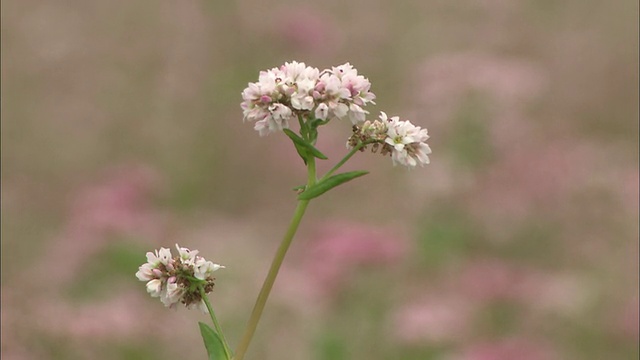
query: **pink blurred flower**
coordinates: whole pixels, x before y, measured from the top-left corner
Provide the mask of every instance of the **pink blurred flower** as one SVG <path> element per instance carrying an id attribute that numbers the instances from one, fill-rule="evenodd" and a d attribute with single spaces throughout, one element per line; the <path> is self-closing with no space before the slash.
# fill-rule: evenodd
<path id="1" fill-rule="evenodd" d="M 312 239 L 308 253 L 305 260 L 306 270 L 318 286 L 330 292 L 336 290 L 353 269 L 360 266 L 388 265 L 401 260 L 407 251 L 407 239 L 398 232 L 369 225 L 346 223 L 335 223 L 323 226 L 316 236 Z"/>
<path id="2" fill-rule="evenodd" d="M 626 302 L 626 303 L 615 317 L 616 322 L 614 325 L 615 327 L 621 335 L 627 338 L 637 340 L 640 335 L 640 303 L 639 299 L 636 295 L 635 297 Z"/>
<path id="3" fill-rule="evenodd" d="M 577 189 L 593 180 L 595 168 L 592 164 L 598 159 L 597 149 L 587 144 L 576 143 L 567 139 L 554 141 L 535 141 L 530 139 L 507 152 L 483 173 L 477 178 L 475 195 L 471 199 L 471 209 L 487 222 L 498 221 L 494 226 L 504 227 L 505 223 L 524 218 L 534 209 L 550 209 L 562 203 L 563 199 L 570 195 L 572 190 Z"/>
<path id="4" fill-rule="evenodd" d="M 145 238 L 155 238 L 161 235 L 164 221 L 162 214 L 154 208 L 151 202 L 153 196 L 159 191 L 160 177 L 148 167 L 140 165 L 134 165 L 107 169 L 102 179 L 79 190 L 74 196 L 68 221 L 63 231 L 51 245 L 48 255 L 42 265 L 45 270 L 37 269 L 48 273 L 47 285 L 54 287 L 59 284 L 70 280 L 81 266 L 91 259 L 92 255 L 99 251 L 113 235 L 137 236 Z"/>
<path id="5" fill-rule="evenodd" d="M 558 359 L 557 355 L 554 350 L 547 344 L 540 341 L 535 341 L 530 339 L 520 338 L 513 338 L 503 340 L 482 342 L 470 346 L 459 356 L 453 358 L 457 360 L 548 360 Z"/>
<path id="6" fill-rule="evenodd" d="M 433 343 L 443 343 L 457 341 L 464 337 L 470 327 L 473 313 L 473 304 L 458 294 L 439 294 L 441 295 L 419 300 L 415 300 L 398 308 L 391 316 L 391 323 L 392 335 L 404 344 L 419 344 L 425 341 Z"/>
<path id="7" fill-rule="evenodd" d="M 522 123 L 523 105 L 537 96 L 544 89 L 548 77 L 541 67 L 526 60 L 499 56 L 490 53 L 470 52 L 452 53 L 429 58 L 423 65 L 418 78 L 417 88 L 418 101 L 423 104 L 433 124 L 439 123 L 443 126 L 453 116 L 461 102 L 470 91 L 479 91 L 490 96 L 496 106 L 492 108 L 494 117 Z"/>
<path id="8" fill-rule="evenodd" d="M 511 299 L 519 297 L 519 292 L 523 277 L 522 271 L 518 270 L 511 266 L 499 260 L 487 259 L 483 259 L 468 263 L 462 271 L 459 281 L 460 281 L 459 287 L 468 297 L 480 302 L 501 299 Z"/>
<path id="9" fill-rule="evenodd" d="M 78 192 L 73 202 L 67 231 L 76 236 L 93 235 L 110 231 L 118 233 L 140 233 L 153 228 L 155 218 L 152 214 L 150 201 L 152 195 L 159 190 L 160 180 L 157 174 L 151 169 L 145 166 L 136 165 L 132 166 L 125 166 L 107 170 L 103 179 L 96 183 L 90 184 Z"/>
<path id="10" fill-rule="evenodd" d="M 281 39 L 288 45 L 301 50 L 320 55 L 325 54 L 328 52 L 336 51 L 341 40 L 336 31 L 337 28 L 330 17 L 324 17 L 320 11 L 301 6 L 283 9 L 279 13 L 281 17 L 274 22 L 278 24 L 274 29 L 274 37 Z"/>

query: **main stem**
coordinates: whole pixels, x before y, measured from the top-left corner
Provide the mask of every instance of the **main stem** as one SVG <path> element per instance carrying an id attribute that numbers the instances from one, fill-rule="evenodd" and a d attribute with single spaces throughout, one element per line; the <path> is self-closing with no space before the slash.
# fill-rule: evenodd
<path id="1" fill-rule="evenodd" d="M 254 334 L 268 298 L 282 263 L 309 203 L 309 200 L 299 200 L 290 224 L 279 247 L 278 248 L 255 304 L 253 309 L 246 329 L 237 348 L 234 360 L 242 360 L 244 357 Z M 315 159 L 309 159 L 307 164 L 308 168 L 308 181 L 307 186 L 313 185 L 316 181 L 315 176 Z"/>

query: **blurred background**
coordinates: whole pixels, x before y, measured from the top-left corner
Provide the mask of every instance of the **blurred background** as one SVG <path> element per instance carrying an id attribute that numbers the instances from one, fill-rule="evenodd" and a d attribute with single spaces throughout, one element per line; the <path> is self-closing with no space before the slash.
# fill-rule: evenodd
<path id="1" fill-rule="evenodd" d="M 251 359 L 345 360 L 349 359 L 472 360 L 636 359 L 638 354 L 638 2 L 629 0 L 606 2 L 592 0 L 326 1 L 61 1 L 2 1 L 2 209 L 2 359 L 205 359 L 197 322 L 209 319 L 195 311 L 165 309 L 134 276 L 147 251 L 179 243 L 228 268 L 217 273 L 217 286 L 211 298 L 232 347 L 238 342 L 263 279 L 296 203 L 292 187 L 305 182 L 305 169 L 285 135 L 260 136 L 242 118 L 240 92 L 264 70 L 295 59 L 321 69 L 349 62 L 371 81 L 378 105 L 367 107 L 373 117 L 381 110 L 430 129 L 431 165 L 411 171 L 391 165 L 391 159 L 368 153 L 358 154 L 346 168 L 370 170 L 372 174 L 340 187 L 312 202 L 280 274 L 249 353 Z M 343 156 L 351 124 L 336 122 L 323 129 L 318 147 L 331 158 L 319 166 L 325 170 Z"/>

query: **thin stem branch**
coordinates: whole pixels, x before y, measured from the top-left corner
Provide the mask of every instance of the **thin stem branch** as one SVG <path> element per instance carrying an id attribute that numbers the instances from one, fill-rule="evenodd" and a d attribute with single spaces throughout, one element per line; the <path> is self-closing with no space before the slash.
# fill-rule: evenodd
<path id="1" fill-rule="evenodd" d="M 318 181 L 321 181 L 327 178 L 333 174 L 336 171 L 358 151 L 364 146 L 368 144 L 366 143 L 360 142 L 342 159 L 332 168 Z"/>
<path id="2" fill-rule="evenodd" d="M 221 327 L 216 317 L 212 306 L 202 286 L 199 286 L 199 291 L 204 302 L 208 310 L 216 331 L 220 338 L 223 344 L 223 346 L 227 359 L 231 359 L 231 351 L 226 340 Z"/>

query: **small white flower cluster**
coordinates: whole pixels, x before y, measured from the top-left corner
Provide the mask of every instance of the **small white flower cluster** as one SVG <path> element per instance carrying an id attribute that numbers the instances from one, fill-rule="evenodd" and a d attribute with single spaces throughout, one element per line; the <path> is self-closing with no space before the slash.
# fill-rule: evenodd
<path id="1" fill-rule="evenodd" d="M 154 253 L 146 252 L 147 262 L 140 266 L 136 276 L 140 281 L 146 281 L 147 292 L 153 297 L 159 297 L 163 304 L 168 307 L 175 307 L 178 303 L 182 303 L 188 308 L 200 308 L 203 312 L 209 313 L 200 293 L 200 286 L 204 289 L 205 294 L 211 292 L 214 286 L 213 272 L 225 267 L 207 260 L 197 255 L 199 251 L 181 247 L 176 243 L 178 255 L 173 258 L 170 249 L 162 248 Z"/>
<path id="2" fill-rule="evenodd" d="M 294 120 L 300 115 L 307 117 L 312 114 L 317 119 L 325 121 L 347 117 L 355 124 L 364 120 L 367 112 L 362 108 L 369 103 L 374 103 L 375 96 L 370 90 L 370 81 L 359 74 L 349 63 L 321 71 L 316 68 L 307 66 L 303 63 L 293 61 L 267 71 L 261 71 L 258 82 L 249 84 L 242 94 L 244 100 L 241 104 L 245 121 L 256 121 L 254 128 L 263 136 L 289 127 L 289 121 Z"/>
<path id="3" fill-rule="evenodd" d="M 419 164 L 422 166 L 429 163 L 429 159 L 428 154 L 432 153 L 430 148 L 425 142 L 429 138 L 427 130 L 415 125 L 408 121 L 400 121 L 398 116 L 388 118 L 385 112 L 381 112 L 379 120 L 370 121 L 366 121 L 360 126 L 354 125 L 353 134 L 349 139 L 347 143 L 347 148 L 355 148 L 359 143 L 368 144 L 373 144 L 372 152 L 376 152 L 382 145 L 381 154 L 383 155 L 390 154 L 394 165 L 400 164 L 412 168 Z M 360 149 L 365 150 L 366 145 Z"/>

